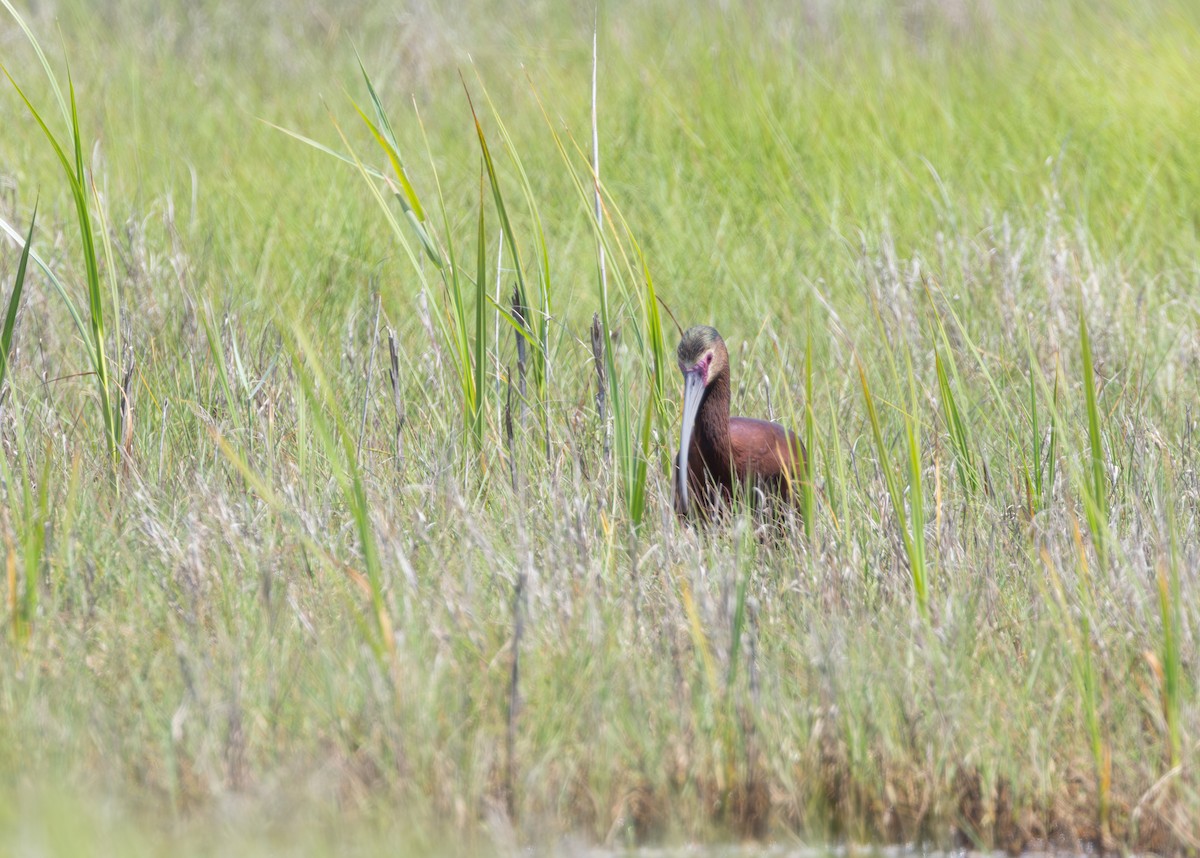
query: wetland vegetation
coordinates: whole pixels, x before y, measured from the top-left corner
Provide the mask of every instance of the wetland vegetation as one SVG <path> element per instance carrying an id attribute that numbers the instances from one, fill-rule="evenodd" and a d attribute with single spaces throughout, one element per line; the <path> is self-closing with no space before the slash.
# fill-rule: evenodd
<path id="1" fill-rule="evenodd" d="M 279 0 L 250 4 L 0 0 L 0 193 L 1 382 L 0 851 L 63 854 L 484 852 L 568 842 L 609 846 L 745 840 L 1195 852 L 1200 836 L 1198 681 L 1200 306 L 1200 8 L 1189 2 L 922 0 L 686 2 L 592 4 Z M 728 342 L 734 410 L 794 427 L 811 459 L 795 515 L 767 537 L 741 505 L 719 526 L 697 529 L 674 516 L 671 479 L 682 394 L 675 324 L 715 324 Z"/>

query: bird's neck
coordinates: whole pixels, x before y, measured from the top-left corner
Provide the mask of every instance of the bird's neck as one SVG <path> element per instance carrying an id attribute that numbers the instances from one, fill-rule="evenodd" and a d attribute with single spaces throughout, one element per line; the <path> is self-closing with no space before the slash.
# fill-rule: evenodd
<path id="1" fill-rule="evenodd" d="M 728 370 L 722 370 L 709 385 L 697 416 L 697 433 L 703 449 L 718 457 L 721 462 L 727 465 L 731 454 L 729 426 L 730 408 L 730 386 Z"/>

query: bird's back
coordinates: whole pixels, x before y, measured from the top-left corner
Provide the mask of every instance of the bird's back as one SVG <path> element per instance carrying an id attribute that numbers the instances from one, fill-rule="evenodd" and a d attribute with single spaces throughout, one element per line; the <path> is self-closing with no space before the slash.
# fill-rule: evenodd
<path id="1" fill-rule="evenodd" d="M 758 480 L 777 485 L 784 497 L 790 497 L 792 481 L 802 479 L 805 470 L 806 454 L 803 445 L 794 433 L 787 430 L 778 423 L 753 418 L 733 417 L 728 420 L 734 470 L 740 480 Z"/>

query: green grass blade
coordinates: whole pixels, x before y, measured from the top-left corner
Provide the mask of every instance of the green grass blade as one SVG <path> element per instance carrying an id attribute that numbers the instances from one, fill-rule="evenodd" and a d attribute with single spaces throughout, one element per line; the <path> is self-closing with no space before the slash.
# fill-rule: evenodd
<path id="1" fill-rule="evenodd" d="M 68 123 L 70 122 L 68 109 L 56 76 L 34 33 L 9 0 L 0 0 L 0 2 L 16 21 L 26 37 L 36 54 L 54 94 L 64 121 Z"/>
<path id="2" fill-rule="evenodd" d="M 355 106 L 361 116 L 386 152 L 404 192 L 405 198 L 419 221 L 423 223 L 426 219 L 424 209 L 404 167 L 396 137 L 372 81 L 356 50 L 356 58 L 365 83 L 377 118 L 378 126 L 369 119 L 362 110 Z"/>
<path id="3" fill-rule="evenodd" d="M 504 238 L 511 256 L 522 305 L 529 306 L 527 284 L 521 257 L 501 190 L 495 164 L 481 124 L 476 113 L 468 91 L 467 96 L 480 148 Z"/>
<path id="4" fill-rule="evenodd" d="M 298 348 L 293 357 L 293 367 L 304 397 L 309 402 L 312 425 L 334 468 L 334 474 L 353 519 L 366 574 L 375 626 L 372 644 L 378 656 L 392 656 L 395 642 L 390 616 L 384 597 L 382 564 L 377 541 L 371 521 L 365 487 L 357 459 L 352 433 L 348 430 L 338 405 L 331 392 L 333 387 L 322 371 L 315 352 L 302 327 L 297 323 L 292 332 Z M 332 422 L 326 417 L 326 413 L 332 415 Z"/>
<path id="5" fill-rule="evenodd" d="M 485 214 L 483 186 L 481 175 L 477 235 L 477 264 L 475 288 L 475 320 L 473 364 L 474 370 L 473 394 L 471 398 L 471 419 L 473 435 L 478 449 L 482 450 L 485 390 L 486 348 L 486 336 L 485 309 L 487 305 L 487 285 Z"/>
<path id="6" fill-rule="evenodd" d="M 805 360 L 805 399 L 803 425 L 805 452 L 804 473 L 801 477 L 802 505 L 806 538 L 811 546 L 815 530 L 816 502 L 814 471 L 811 459 L 815 454 L 816 437 L 815 426 L 815 415 L 813 405 L 813 345 L 811 333 L 806 337 Z"/>
<path id="7" fill-rule="evenodd" d="M 1045 508 L 1046 494 L 1043 478 L 1041 429 L 1038 417 L 1038 408 L 1034 372 L 1038 371 L 1031 358 L 1028 362 L 1029 388 L 1029 408 L 1031 428 L 1031 452 L 1032 464 L 1031 469 L 1034 509 L 1039 511 Z"/>
<path id="8" fill-rule="evenodd" d="M 1091 476 L 1089 518 L 1093 526 L 1093 533 L 1098 540 L 1107 524 L 1107 492 L 1100 420 L 1095 384 L 1092 354 L 1085 314 L 1081 305 L 1079 317 L 1081 351 L 1090 454 L 1090 472 Z"/>
<path id="9" fill-rule="evenodd" d="M 646 490 L 650 457 L 651 431 L 655 410 L 653 402 L 648 402 L 644 411 L 639 448 L 633 470 L 628 507 L 630 518 L 636 531 L 641 529 L 646 505 Z"/>
<path id="10" fill-rule="evenodd" d="M 418 197 L 409 179 L 394 145 L 356 103 L 354 107 L 388 157 L 401 188 L 395 195 L 429 258 L 439 268 L 443 266 L 444 262 L 425 226 L 425 214 Z M 382 111 L 381 107 L 377 104 L 377 111 Z"/>
<path id="11" fill-rule="evenodd" d="M 91 333 L 79 312 L 66 287 L 44 259 L 35 251 L 30 249 L 29 256 L 47 278 L 63 302 L 75 326 L 76 332 L 84 343 L 88 354 L 92 355 L 91 338 Z M 8 223 L 0 218 L 0 230 L 8 235 L 18 247 L 24 247 L 25 242 L 21 235 Z"/>
<path id="12" fill-rule="evenodd" d="M 920 612 L 924 618 L 929 619 L 928 601 L 929 580 L 925 532 L 925 502 L 922 477 L 922 459 L 920 439 L 920 428 L 917 418 L 920 403 L 910 354 L 905 352 L 909 391 L 909 412 L 905 418 L 908 446 L 909 484 L 908 488 L 912 549 L 910 557 L 910 570 Z"/>
<path id="13" fill-rule="evenodd" d="M 353 156 L 340 152 L 313 139 L 290 129 L 277 125 L 266 120 L 260 120 L 263 124 L 292 138 L 320 152 L 364 171 L 372 178 L 378 180 L 387 180 L 387 174 L 372 167 L 363 164 Z"/>
<path id="14" fill-rule="evenodd" d="M 979 480 L 973 457 L 969 430 L 962 419 L 940 350 L 935 348 L 935 369 L 943 416 L 954 454 L 956 471 L 965 494 L 968 498 L 974 497 L 979 487 Z"/>
<path id="15" fill-rule="evenodd" d="M 213 312 L 209 303 L 205 300 L 199 309 L 199 314 L 209 347 L 209 352 L 212 363 L 216 369 L 218 382 L 225 399 L 230 419 L 239 412 L 238 402 L 233 392 L 225 356 L 225 352 L 217 325 L 213 317 Z"/>
<path id="16" fill-rule="evenodd" d="M 914 590 L 914 599 L 923 617 L 927 617 L 927 595 L 925 573 L 923 529 L 918 537 L 916 529 L 918 524 L 923 528 L 923 499 L 920 495 L 920 455 L 911 418 L 907 421 L 906 429 L 910 488 L 915 492 L 912 499 L 913 525 L 911 533 L 906 507 L 904 492 L 885 443 L 877 409 L 866 378 L 865 370 L 860 361 L 858 365 L 860 381 L 866 404 L 873 437 L 880 459 L 880 465 L 907 557 Z"/>
<path id="17" fill-rule="evenodd" d="M 2 389 L 7 376 L 9 357 L 11 350 L 16 320 L 24 284 L 37 214 L 37 206 L 35 202 L 28 233 L 23 246 L 12 291 L 9 298 L 2 331 L 0 335 L 0 389 Z"/>
<path id="18" fill-rule="evenodd" d="M 535 236 L 542 307 L 529 321 L 533 327 L 539 344 L 533 353 L 532 368 L 540 396 L 544 401 L 550 378 L 549 324 L 553 316 L 550 258 L 541 213 L 533 187 L 518 149 L 476 68 L 476 76 L 504 145 L 505 151 L 513 165 L 532 220 Z"/>
<path id="19" fill-rule="evenodd" d="M 906 431 L 908 446 L 910 516 L 911 537 L 910 541 L 910 571 L 919 609 L 922 615 L 928 617 L 928 572 L 926 560 L 924 505 L 921 475 L 921 454 L 920 443 L 914 420 L 909 419 L 906 423 Z"/>

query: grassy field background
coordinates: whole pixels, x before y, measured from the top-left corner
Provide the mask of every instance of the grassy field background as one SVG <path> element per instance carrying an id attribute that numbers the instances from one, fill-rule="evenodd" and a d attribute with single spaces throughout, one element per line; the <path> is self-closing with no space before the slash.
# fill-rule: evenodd
<path id="1" fill-rule="evenodd" d="M 31 242 L 82 318 L 33 261 L 24 281 L 0 407 L 5 595 L 0 661 L 0 851 L 24 854 L 484 852 L 526 843 L 853 842 L 1193 851 L 1200 846 L 1196 658 L 1200 556 L 1196 423 L 1200 306 L 1200 9 L 1189 3 L 903 0 L 601 4 L 596 105 L 605 216 L 594 218 L 590 158 L 593 7 L 545 3 L 91 2 L 16 4 L 65 91 L 68 62 L 77 100 L 82 184 L 98 261 L 92 276 L 67 174 L 14 85 L 0 85 L 0 219 Z M 680 407 L 674 320 L 717 325 L 730 347 L 735 412 L 786 421 L 807 440 L 812 468 L 801 515 L 764 531 L 751 510 L 707 531 L 674 518 L 668 474 Z M 9 9 L 0 14 L 0 61 L 74 159 L 71 131 L 31 43 Z M 0 235 L 0 301 L 9 306 L 22 247 Z M 525 293 L 523 325 L 509 302 L 514 283 Z M 590 340 L 593 313 L 602 315 L 599 363 Z"/>

